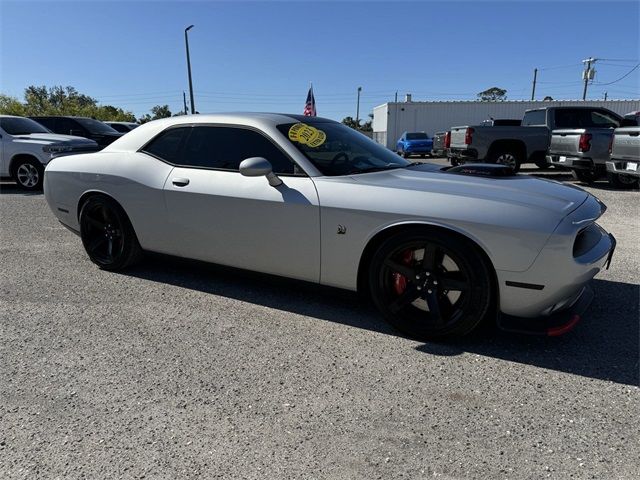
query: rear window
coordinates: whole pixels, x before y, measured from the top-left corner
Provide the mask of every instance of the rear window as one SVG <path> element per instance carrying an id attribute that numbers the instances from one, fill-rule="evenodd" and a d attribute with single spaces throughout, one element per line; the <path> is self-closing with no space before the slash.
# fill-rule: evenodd
<path id="1" fill-rule="evenodd" d="M 427 134 L 423 132 L 418 132 L 414 133 L 407 133 L 406 135 L 406 139 L 409 140 L 418 140 L 427 139 L 429 138 Z"/>
<path id="2" fill-rule="evenodd" d="M 526 112 L 522 121 L 523 126 L 546 126 L 546 110 L 534 110 Z"/>
<path id="3" fill-rule="evenodd" d="M 620 120 L 612 113 L 602 110 L 578 109 L 563 109 L 555 111 L 555 124 L 556 128 L 616 128 L 620 126 Z"/>

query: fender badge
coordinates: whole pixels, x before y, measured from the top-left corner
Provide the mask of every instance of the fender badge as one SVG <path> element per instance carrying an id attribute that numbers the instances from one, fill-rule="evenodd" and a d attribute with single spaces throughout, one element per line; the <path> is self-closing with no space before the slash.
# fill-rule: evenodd
<path id="1" fill-rule="evenodd" d="M 347 229 L 346 226 L 339 224 L 337 230 L 337 234 L 346 234 Z"/>

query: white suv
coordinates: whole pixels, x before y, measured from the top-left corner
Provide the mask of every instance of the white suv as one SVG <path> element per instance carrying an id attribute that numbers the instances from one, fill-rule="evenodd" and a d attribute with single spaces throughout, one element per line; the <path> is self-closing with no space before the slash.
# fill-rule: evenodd
<path id="1" fill-rule="evenodd" d="M 55 134 L 33 120 L 17 116 L 0 115 L 0 177 L 10 177 L 14 179 L 19 187 L 26 190 L 42 190 L 44 167 L 54 156 L 75 153 L 96 151 L 100 148 L 95 141 L 80 137 Z"/>

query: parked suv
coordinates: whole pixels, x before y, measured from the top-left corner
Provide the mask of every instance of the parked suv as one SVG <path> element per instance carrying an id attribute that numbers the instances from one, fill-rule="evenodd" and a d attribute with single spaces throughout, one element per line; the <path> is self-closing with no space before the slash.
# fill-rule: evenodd
<path id="1" fill-rule="evenodd" d="M 397 153 L 407 159 L 411 155 L 419 155 L 423 157 L 431 153 L 433 145 L 433 140 L 424 132 L 404 132 L 398 141 L 396 147 Z"/>
<path id="2" fill-rule="evenodd" d="M 38 190 L 42 188 L 44 167 L 54 156 L 59 155 L 96 151 L 100 149 L 96 142 L 85 138 L 64 135 L 54 134 L 40 124 L 28 118 L 4 115 L 0 115 L 0 177 L 10 177 L 14 179 L 19 187 L 26 190 Z"/>
<path id="3" fill-rule="evenodd" d="M 61 134 L 85 137 L 95 141 L 102 149 L 123 135 L 111 127 L 100 121 L 86 117 L 62 116 L 35 116 L 30 117 L 53 132 Z"/>

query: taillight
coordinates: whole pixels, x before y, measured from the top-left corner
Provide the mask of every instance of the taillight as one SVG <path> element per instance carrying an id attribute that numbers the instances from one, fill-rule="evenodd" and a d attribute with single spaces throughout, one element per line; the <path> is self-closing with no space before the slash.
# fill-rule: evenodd
<path id="1" fill-rule="evenodd" d="M 611 135 L 609 143 L 608 150 L 609 154 L 613 153 L 612 152 L 613 143 L 614 139 L 614 135 Z"/>
<path id="2" fill-rule="evenodd" d="M 466 145 L 470 145 L 472 142 L 472 138 L 474 131 L 474 129 L 472 128 L 467 128 L 465 134 L 465 138 L 464 142 Z"/>
<path id="3" fill-rule="evenodd" d="M 579 151 L 582 152 L 586 152 L 590 150 L 591 146 L 591 144 L 592 134 L 586 134 L 582 133 L 579 139 Z"/>
<path id="4" fill-rule="evenodd" d="M 450 148 L 451 142 L 451 132 L 449 131 L 447 131 L 445 135 L 444 143 L 444 147 L 446 148 Z"/>

